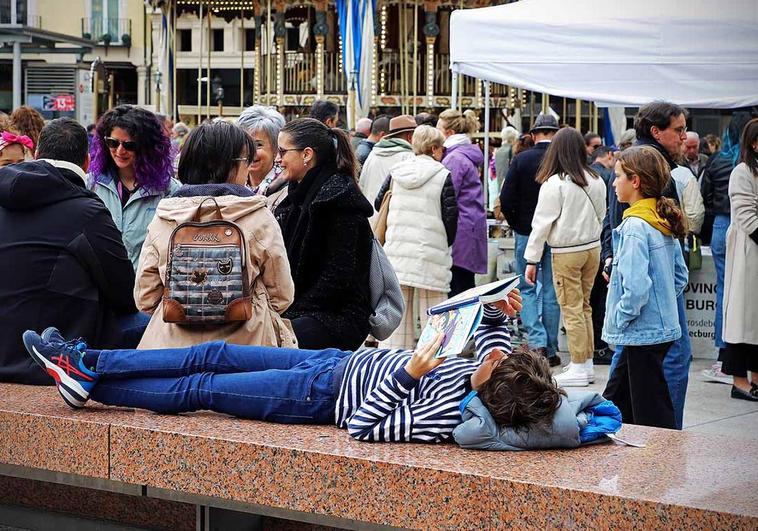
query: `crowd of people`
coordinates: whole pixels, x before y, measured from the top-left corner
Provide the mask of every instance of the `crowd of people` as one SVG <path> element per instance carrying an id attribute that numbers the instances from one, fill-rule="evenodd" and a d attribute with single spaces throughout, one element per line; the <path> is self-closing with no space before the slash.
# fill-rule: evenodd
<path id="1" fill-rule="evenodd" d="M 758 120 L 736 113 L 721 147 L 716 137 L 701 142 L 712 154 L 701 154 L 699 138 L 686 130 L 686 110 L 666 102 L 644 105 L 618 146 L 603 146 L 601 136 L 563 127 L 550 115 L 539 115 L 527 135 L 508 124 L 494 159 L 494 176 L 502 185 L 495 210 L 514 231 L 519 288 L 486 309 L 474 338 L 474 358 L 435 358 L 442 336 L 414 350 L 429 308 L 476 285 L 474 275 L 487 272 L 487 211 L 482 201 L 482 151 L 473 139 L 480 122 L 472 111 L 359 119 L 352 137 L 338 127 L 340 109 L 329 101 L 316 101 L 309 117 L 286 120 L 277 110 L 255 104 L 233 121 L 215 119 L 191 128 L 135 106 L 122 105 L 105 112 L 89 132 L 70 117 L 45 122 L 28 106 L 0 118 L 0 316 L 0 381 L 44 385 L 52 375 L 65 402 L 76 408 L 88 400 L 171 413 L 207 409 L 239 416 L 288 423 L 336 423 L 361 440 L 446 441 L 461 421 L 460 403 L 474 391 L 500 426 L 548 425 L 568 387 L 584 387 L 594 381 L 594 363 L 612 363 L 604 396 L 617 405 L 625 422 L 680 429 L 691 354 L 683 303 L 690 249 L 704 240 L 712 245 L 719 281 L 716 340 L 722 364 L 708 372 L 714 378 L 733 378 L 732 397 L 758 401 L 756 307 L 744 286 L 758 279 Z M 225 236 L 199 231 L 215 220 L 238 229 L 243 297 L 251 307 L 238 319 L 239 307 L 215 322 L 178 318 L 174 298 L 177 256 Z M 379 334 L 371 322 L 377 311 L 373 271 L 380 224 L 383 254 L 395 273 L 403 313 L 391 333 Z M 231 291 L 233 262 L 213 258 L 205 247 L 211 267 L 189 273 L 178 283 L 189 295 L 221 277 Z M 521 316 L 528 348 L 513 350 L 506 321 Z M 553 377 L 549 367 L 561 365 L 557 342 L 562 315 L 571 361 Z M 185 248 L 175 243 L 179 230 L 190 225 L 197 229 Z"/>

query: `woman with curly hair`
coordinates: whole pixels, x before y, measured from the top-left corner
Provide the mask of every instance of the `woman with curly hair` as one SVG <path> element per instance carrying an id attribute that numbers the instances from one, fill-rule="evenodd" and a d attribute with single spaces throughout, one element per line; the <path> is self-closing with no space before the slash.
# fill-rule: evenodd
<path id="1" fill-rule="evenodd" d="M 11 124 L 11 128 L 20 135 L 24 135 L 30 138 L 34 146 L 37 145 L 40 133 L 45 124 L 44 119 L 38 111 L 31 107 L 24 105 L 14 110 L 10 116 Z M 31 151 L 27 155 L 26 160 L 33 159 Z"/>
<path id="2" fill-rule="evenodd" d="M 142 246 L 159 201 L 180 187 L 180 183 L 172 178 L 174 156 L 171 142 L 160 120 L 150 111 L 132 105 L 120 105 L 106 112 L 98 121 L 92 143 L 89 187 L 104 201 L 121 233 L 129 257 L 136 271 Z"/>

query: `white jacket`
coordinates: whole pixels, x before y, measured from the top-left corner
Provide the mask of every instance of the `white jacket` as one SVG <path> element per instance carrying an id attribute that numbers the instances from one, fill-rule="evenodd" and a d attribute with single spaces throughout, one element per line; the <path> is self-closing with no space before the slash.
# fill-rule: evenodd
<path id="1" fill-rule="evenodd" d="M 365 162 L 361 170 L 359 184 L 360 189 L 369 202 L 373 205 L 379 191 L 394 165 L 415 156 L 409 143 L 398 139 L 390 139 L 384 139 L 375 145 Z M 376 211 L 369 220 L 372 228 L 378 215 Z"/>
<path id="2" fill-rule="evenodd" d="M 452 256 L 442 218 L 441 197 L 444 184 L 449 172 L 447 168 L 429 156 L 421 155 L 397 164 L 391 168 L 392 184 L 392 195 L 390 200 L 384 249 L 401 285 L 443 292 L 449 292 L 451 277 Z"/>
<path id="3" fill-rule="evenodd" d="M 671 176 L 675 183 L 678 195 L 682 209 L 688 222 L 689 231 L 698 234 L 701 230 L 705 214 L 705 210 L 703 200 L 698 182 L 695 176 L 689 168 L 685 166 L 678 166 L 671 171 Z"/>
<path id="4" fill-rule="evenodd" d="M 553 253 L 570 253 L 599 247 L 603 219 L 606 212 L 606 188 L 602 178 L 594 177 L 587 173 L 586 178 L 589 186 L 583 188 L 577 185 L 568 177 L 553 174 L 540 188 L 538 201 L 532 222 L 532 229 L 524 255 L 527 262 L 537 263 L 541 260 L 545 241 L 550 246 Z"/>

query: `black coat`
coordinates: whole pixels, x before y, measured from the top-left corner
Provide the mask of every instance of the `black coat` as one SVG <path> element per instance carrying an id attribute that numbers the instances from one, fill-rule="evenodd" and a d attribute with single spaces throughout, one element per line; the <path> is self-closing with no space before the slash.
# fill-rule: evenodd
<path id="1" fill-rule="evenodd" d="M 53 381 L 33 362 L 22 344 L 22 334 L 27 328 L 39 332 L 49 326 L 57 326 L 66 338 L 84 337 L 92 348 L 110 348 L 109 338 L 116 338 L 114 315 L 137 312 L 133 298 L 134 272 L 118 231 L 109 212 L 97 195 L 87 190 L 81 177 L 72 171 L 58 168 L 46 162 L 32 161 L 0 168 L 0 309 L 0 381 L 47 385 Z"/>
<path id="2" fill-rule="evenodd" d="M 333 168 L 318 167 L 311 170 L 301 183 L 290 183 L 288 195 L 276 209 L 275 214 L 283 232 L 295 288 L 295 299 L 283 316 L 290 319 L 307 316 L 316 319 L 328 330 L 335 347 L 346 350 L 356 349 L 365 340 L 370 330 L 369 318 L 373 310 L 370 303 L 369 281 L 372 235 L 368 220 L 374 210 L 350 176 L 338 174 Z"/>
<path id="3" fill-rule="evenodd" d="M 538 199 L 539 191 L 541 184 L 537 183 L 535 179 L 540 165 L 550 144 L 549 142 L 539 142 L 533 147 L 516 155 L 512 160 L 508 169 L 500 195 L 501 210 L 509 226 L 517 233 L 523 235 L 529 235 L 532 229 L 531 225 Z"/>
<path id="4" fill-rule="evenodd" d="M 730 201 L 728 189 L 731 173 L 734 168 L 734 164 L 731 157 L 724 155 L 719 152 L 713 155 L 708 161 L 704 170 L 701 183 L 701 191 L 706 213 L 710 215 L 725 214 L 731 214 Z"/>

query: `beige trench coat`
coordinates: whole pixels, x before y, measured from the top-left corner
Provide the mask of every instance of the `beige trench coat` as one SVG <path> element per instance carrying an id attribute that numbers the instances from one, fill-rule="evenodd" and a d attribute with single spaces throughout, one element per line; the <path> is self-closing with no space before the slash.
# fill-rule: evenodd
<path id="1" fill-rule="evenodd" d="M 297 347 L 296 339 L 287 322 L 279 316 L 294 300 L 294 286 L 280 228 L 273 215 L 266 206 L 266 199 L 262 196 L 245 197 L 222 196 L 216 198 L 225 220 L 234 221 L 242 230 L 247 244 L 247 265 L 251 286 L 253 317 L 249 321 L 215 326 L 180 325 L 164 322 L 162 300 L 170 235 L 176 226 L 192 219 L 199 205 L 206 197 L 179 197 L 160 200 L 141 252 L 134 293 L 138 309 L 153 314 L 138 348 L 146 349 L 183 347 L 214 340 L 225 340 L 232 344 Z M 212 202 L 208 200 L 203 208 L 202 221 L 210 220 L 214 212 Z"/>
<path id="2" fill-rule="evenodd" d="M 727 241 L 723 306 L 723 340 L 729 343 L 745 343 L 758 345 L 758 244 L 748 236 L 758 229 L 758 176 L 753 175 L 745 163 L 741 163 L 733 171 L 730 177 L 729 192 L 731 207 L 731 224 L 727 233 Z"/>

